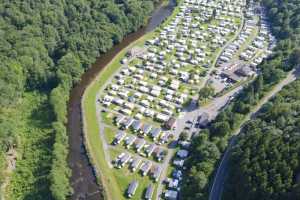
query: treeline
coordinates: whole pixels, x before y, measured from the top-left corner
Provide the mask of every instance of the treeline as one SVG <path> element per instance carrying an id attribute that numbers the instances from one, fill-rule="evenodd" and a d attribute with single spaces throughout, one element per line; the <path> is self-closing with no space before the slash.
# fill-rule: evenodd
<path id="1" fill-rule="evenodd" d="M 229 178 L 226 183 L 226 188 L 224 192 L 223 199 L 237 200 L 240 199 L 250 200 L 263 199 L 281 200 L 290 199 L 300 199 L 300 136 L 299 132 L 300 126 L 300 81 L 298 80 L 284 88 L 274 99 L 263 106 L 259 114 L 255 119 L 248 122 L 243 129 L 237 143 L 233 148 L 231 155 Z"/>
<path id="2" fill-rule="evenodd" d="M 68 153 L 68 139 L 65 126 L 66 122 L 67 104 L 70 89 L 79 81 L 82 74 L 95 60 L 100 55 L 122 40 L 125 35 L 136 30 L 145 24 L 157 0 L 88 0 L 70 0 L 66 1 L 54 0 L 37 1 L 33 0 L 21 1 L 11 1 L 5 0 L 0 3 L 0 28 L 0 56 L 1 60 L 0 81 L 0 110 L 1 116 L 9 116 L 9 112 L 16 110 L 18 104 L 22 104 L 22 97 L 27 92 L 36 91 L 49 96 L 49 102 L 53 109 L 54 120 L 52 122 L 52 127 L 55 137 L 53 147 L 52 168 L 48 175 L 51 182 L 51 192 L 54 199 L 63 200 L 71 191 L 69 179 L 71 173 L 66 160 Z M 13 146 L 17 144 L 16 140 L 21 135 L 13 129 L 17 119 L 12 119 L 8 122 L 5 118 L 0 120 L 0 135 L 0 161 L 4 160 L 5 153 Z M 1 173 L 5 167 L 2 161 L 0 167 Z M 19 159 L 29 159 L 22 156 Z M 0 183 L 3 178 L 0 174 Z M 23 138 L 19 138 L 21 144 Z"/>
<path id="3" fill-rule="evenodd" d="M 195 195 L 200 200 L 208 199 L 209 191 L 215 170 L 221 157 L 216 155 L 212 157 L 208 155 L 208 149 L 212 148 L 213 151 L 221 153 L 225 151 L 229 139 L 235 130 L 239 128 L 246 116 L 251 110 L 266 93 L 285 76 L 287 72 L 300 64 L 299 36 L 300 24 L 295 25 L 294 21 L 300 17 L 300 4 L 296 1 L 276 1 L 262 0 L 262 5 L 266 7 L 267 15 L 270 16 L 270 22 L 275 35 L 278 40 L 278 43 L 272 55 L 266 59 L 259 66 L 260 72 L 257 78 L 245 87 L 243 91 L 223 110 L 218 115 L 215 120 L 211 123 L 207 129 L 201 132 L 199 137 L 193 139 L 193 144 L 191 150 L 191 155 L 187 164 L 186 175 L 181 193 L 182 197 L 186 199 L 194 199 Z M 284 33 L 275 27 L 283 27 Z M 277 12 L 271 11 L 278 7 Z M 198 177 L 194 172 L 198 171 Z M 282 19 L 278 21 L 273 19 Z M 204 138 L 204 141 L 198 142 Z M 278 9 L 280 8 L 288 8 L 286 9 Z M 206 155 L 201 157 L 198 155 Z"/>
<path id="4" fill-rule="evenodd" d="M 282 39 L 286 39 L 299 40 L 300 26 L 299 4 L 299 0 L 289 0 L 281 1 L 265 0 L 261 0 L 263 4 L 266 8 L 267 9 L 267 13 L 272 24 L 272 28 L 273 32 L 278 38 Z"/>

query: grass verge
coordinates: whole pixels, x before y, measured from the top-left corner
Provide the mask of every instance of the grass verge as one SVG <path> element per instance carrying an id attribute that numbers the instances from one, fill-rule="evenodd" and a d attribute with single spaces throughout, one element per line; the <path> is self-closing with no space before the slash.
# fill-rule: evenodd
<path id="1" fill-rule="evenodd" d="M 83 125 L 85 141 L 86 147 L 91 161 L 94 167 L 97 174 L 98 181 L 103 185 L 106 199 L 113 199 L 111 200 L 120 199 L 124 199 L 124 188 L 128 186 L 127 181 L 123 178 L 130 179 L 134 177 L 127 176 L 121 172 L 116 172 L 109 167 L 106 161 L 104 156 L 103 147 L 99 134 L 100 128 L 97 119 L 97 115 L 95 107 L 97 94 L 101 88 L 110 77 L 121 67 L 120 62 L 125 55 L 128 50 L 134 46 L 138 45 L 142 45 L 146 40 L 154 36 L 155 32 L 150 32 L 134 42 L 127 47 L 123 49 L 120 53 L 116 55 L 114 59 L 97 75 L 96 79 L 89 85 L 84 94 L 82 100 L 82 107 Z"/>
<path id="2" fill-rule="evenodd" d="M 142 177 L 136 173 L 128 175 L 126 171 L 121 170 L 111 169 L 105 159 L 102 142 L 99 134 L 100 128 L 97 119 L 97 115 L 95 107 L 97 94 L 106 81 L 121 67 L 120 62 L 128 50 L 134 46 L 139 46 L 143 45 L 145 41 L 153 37 L 159 29 L 158 27 L 156 30 L 146 34 L 125 48 L 113 58 L 113 59 L 97 76 L 95 80 L 87 87 L 82 98 L 82 104 L 83 128 L 85 141 L 85 145 L 87 149 L 90 160 L 95 169 L 98 182 L 104 187 L 105 195 L 104 193 L 105 199 L 118 200 L 124 199 L 124 193 L 128 187 L 129 181 L 135 178 L 139 180 L 140 184 L 135 196 L 131 199 L 141 199 L 141 196 L 144 192 L 144 188 L 152 181 L 147 177 Z M 169 20 L 175 16 L 178 12 L 178 8 L 177 6 L 172 14 L 160 27 L 162 27 L 169 22 Z"/>

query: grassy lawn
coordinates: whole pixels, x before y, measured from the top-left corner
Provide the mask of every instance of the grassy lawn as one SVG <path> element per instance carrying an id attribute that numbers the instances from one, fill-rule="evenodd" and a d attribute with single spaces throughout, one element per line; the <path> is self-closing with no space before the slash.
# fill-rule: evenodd
<path id="1" fill-rule="evenodd" d="M 154 184 L 149 176 L 143 177 L 137 172 L 132 173 L 132 172 L 128 170 L 128 166 L 121 169 L 110 168 L 109 163 L 106 162 L 102 142 L 99 136 L 99 132 L 100 130 L 95 107 L 97 94 L 102 88 L 108 80 L 121 66 L 120 61 L 125 56 L 127 51 L 134 46 L 143 46 L 146 40 L 150 39 L 159 33 L 159 28 L 154 31 L 147 34 L 122 50 L 97 76 L 97 78 L 89 85 L 84 94 L 82 101 L 85 141 L 89 154 L 90 159 L 94 167 L 96 168 L 98 181 L 103 185 L 105 192 L 106 199 L 117 200 L 121 200 L 126 199 L 126 193 L 128 186 L 133 180 L 137 180 L 139 183 L 136 193 L 132 199 L 135 200 L 141 200 L 146 188 L 150 183 Z M 107 141 L 111 143 L 116 133 L 114 128 L 105 128 L 104 130 Z M 108 150 L 113 160 L 122 151 L 121 147 Z M 101 113 L 103 122 L 113 126 L 111 118 L 107 113 Z M 179 11 L 179 7 L 176 7 L 172 15 L 159 27 L 164 27 Z M 183 84 L 179 91 L 182 90 L 190 90 L 190 84 Z M 216 58 L 217 53 L 213 53 L 209 56 L 212 60 Z M 139 60 L 136 59 L 132 61 L 131 65 L 138 64 Z M 187 69 L 193 70 L 194 66 L 187 66 Z M 221 51 L 218 47 L 215 52 Z M 114 109 L 118 109 L 118 107 L 111 107 Z M 149 120 L 146 118 L 141 121 Z M 152 119 L 150 124 L 153 124 Z M 202 68 L 198 69 L 202 71 Z M 156 194 L 156 187 L 155 192 Z"/>
<path id="2" fill-rule="evenodd" d="M 82 102 L 82 106 L 84 111 L 84 125 L 86 141 L 87 147 L 91 161 L 96 168 L 99 173 L 98 176 L 99 181 L 100 181 L 105 189 L 107 198 L 115 200 L 124 198 L 122 188 L 127 187 L 126 185 L 119 187 L 120 183 L 119 176 L 115 176 L 115 173 L 109 167 L 104 158 L 104 155 L 102 143 L 99 137 L 99 128 L 96 115 L 95 102 L 97 93 L 100 89 L 105 83 L 114 73 L 120 66 L 121 68 L 120 62 L 127 52 L 132 46 L 142 44 L 150 37 L 155 33 L 152 32 L 134 42 L 126 48 L 120 52 L 106 68 L 101 71 L 95 80 L 86 90 L 84 94 Z"/>
<path id="3" fill-rule="evenodd" d="M 112 65 L 112 66 L 102 71 L 101 75 L 102 79 L 97 79 L 94 84 L 90 85 L 90 87 L 85 92 L 82 104 L 84 111 L 84 125 L 85 131 L 84 129 L 86 140 L 86 145 L 90 155 L 89 156 L 93 164 L 100 173 L 100 176 L 101 182 L 105 189 L 108 199 L 120 199 L 121 195 L 121 192 L 117 186 L 117 182 L 104 158 L 104 155 L 102 143 L 99 137 L 99 129 L 97 120 L 96 116 L 95 101 L 97 92 L 103 84 L 106 78 L 113 73 L 114 69 L 117 69 L 117 65 Z M 102 74 L 107 74 L 107 76 L 103 76 Z"/>
<path id="4" fill-rule="evenodd" d="M 127 169 L 123 169 L 119 170 L 109 168 L 108 164 L 104 158 L 103 146 L 101 140 L 99 136 L 99 126 L 97 121 L 95 105 L 96 101 L 96 96 L 98 92 L 108 79 L 121 67 L 120 63 L 121 59 L 125 56 L 127 51 L 134 46 L 143 46 L 146 40 L 154 37 L 157 33 L 159 29 L 155 29 L 157 30 L 147 34 L 141 38 L 131 44 L 126 48 L 125 48 L 100 72 L 95 80 L 89 86 L 86 90 L 83 97 L 82 102 L 82 107 L 84 111 L 83 119 L 84 123 L 85 141 L 89 154 L 90 159 L 93 165 L 96 169 L 98 173 L 97 176 L 98 180 L 103 186 L 105 191 L 105 195 L 107 199 L 118 200 L 125 199 L 124 193 L 126 190 L 130 182 L 135 179 L 139 181 L 139 186 L 137 191 L 135 195 L 132 199 L 140 200 L 143 194 L 145 189 L 151 181 L 148 177 L 143 177 L 137 173 L 131 174 Z M 177 7 L 173 13 L 160 27 L 162 27 L 168 23 L 179 11 Z M 104 121 L 110 121 L 104 116 Z M 156 194 L 156 188 L 155 191 Z"/>
<path id="5" fill-rule="evenodd" d="M 120 199 L 129 199 L 127 198 L 126 197 L 126 193 L 128 186 L 133 180 L 137 180 L 139 183 L 139 185 L 135 194 L 131 199 L 136 200 L 138 200 L 143 199 L 145 191 L 149 184 L 155 184 L 155 182 L 148 177 L 150 176 L 147 176 L 143 177 L 138 170 L 134 172 L 133 172 L 128 169 L 128 165 L 126 165 L 126 166 L 120 169 L 113 168 L 111 170 L 114 176 L 117 178 L 118 182 L 117 182 L 121 192 L 124 196 Z M 115 159 L 122 151 L 123 150 L 115 149 L 111 149 L 110 152 L 112 159 Z M 157 187 L 156 189 L 155 187 L 155 193 L 156 191 Z"/>
<path id="6" fill-rule="evenodd" d="M 109 127 L 105 127 L 104 132 L 106 139 L 108 144 L 111 144 L 113 141 L 117 132 L 117 131 Z"/>
<path id="7" fill-rule="evenodd" d="M 111 115 L 111 114 L 106 112 L 102 112 L 101 115 L 102 122 L 103 122 L 108 125 L 113 126 L 114 125 L 113 122 L 113 117 L 112 119 L 113 115 Z M 113 109 L 112 107 L 111 109 Z"/>
<path id="8" fill-rule="evenodd" d="M 125 167 L 121 169 L 114 169 L 112 170 L 114 175 L 118 180 L 118 186 L 120 189 L 124 197 L 121 199 L 128 199 L 130 198 L 126 198 L 126 192 L 129 184 L 134 180 L 138 181 L 139 185 L 134 196 L 130 199 L 136 200 L 140 200 L 143 199 L 145 191 L 149 184 L 153 184 L 153 182 L 154 181 L 150 180 L 149 176 L 144 176 L 146 177 L 141 176 L 139 172 L 135 172 L 133 173 Z"/>

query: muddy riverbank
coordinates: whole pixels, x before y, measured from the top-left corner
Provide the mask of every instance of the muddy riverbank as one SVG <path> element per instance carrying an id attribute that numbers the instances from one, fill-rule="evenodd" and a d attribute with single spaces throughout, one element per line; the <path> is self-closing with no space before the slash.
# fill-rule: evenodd
<path id="1" fill-rule="evenodd" d="M 74 190 L 74 192 L 70 199 L 75 200 L 84 199 L 95 200 L 99 200 L 103 199 L 102 194 L 101 187 L 96 183 L 96 179 L 84 148 L 83 141 L 83 136 L 81 124 L 81 98 L 86 88 L 103 68 L 123 49 L 146 33 L 153 30 L 163 22 L 172 12 L 176 5 L 175 0 L 170 0 L 169 6 L 160 6 L 154 11 L 147 27 L 141 29 L 134 33 L 130 34 L 119 44 L 115 46 L 105 54 L 103 54 L 89 70 L 83 74 L 81 81 L 77 86 L 72 89 L 68 106 L 68 123 L 67 128 L 69 137 L 70 151 L 68 160 L 70 167 L 72 170 L 71 185 Z"/>

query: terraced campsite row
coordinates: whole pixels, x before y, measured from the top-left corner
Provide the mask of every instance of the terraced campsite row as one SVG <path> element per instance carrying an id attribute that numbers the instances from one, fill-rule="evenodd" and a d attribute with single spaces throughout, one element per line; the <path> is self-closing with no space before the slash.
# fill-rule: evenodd
<path id="1" fill-rule="evenodd" d="M 111 199 L 177 199 L 179 195 L 187 158 L 189 154 L 190 139 L 210 122 L 223 107 L 227 105 L 243 87 L 244 81 L 252 79 L 258 72 L 256 66 L 269 55 L 276 41 L 270 33 L 269 27 L 264 14 L 256 15 L 257 10 L 263 10 L 258 4 L 241 0 L 231 1 L 181 0 L 173 14 L 160 28 L 148 34 L 121 52 L 99 75 L 86 91 L 83 100 L 83 108 L 86 143 L 93 164 L 107 195 Z M 201 105 L 204 99 L 209 100 L 209 104 Z M 209 89 L 208 94 L 203 89 Z"/>

